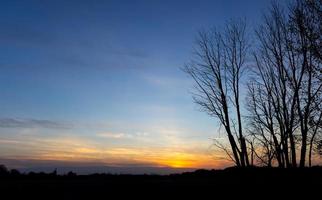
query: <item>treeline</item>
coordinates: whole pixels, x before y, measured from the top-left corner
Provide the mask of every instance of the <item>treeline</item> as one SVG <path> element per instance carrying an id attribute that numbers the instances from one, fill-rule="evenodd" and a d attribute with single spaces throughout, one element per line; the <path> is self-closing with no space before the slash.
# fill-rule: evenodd
<path id="1" fill-rule="evenodd" d="M 230 159 L 239 167 L 258 165 L 263 166 L 277 166 L 283 168 L 311 166 L 315 155 L 322 154 L 322 67 L 321 62 L 322 38 L 322 13 L 320 0 L 293 0 L 285 7 L 273 2 L 268 12 L 264 13 L 262 22 L 253 32 L 249 30 L 244 20 L 230 21 L 224 29 L 212 29 L 208 31 L 203 31 L 198 34 L 194 57 L 183 69 L 193 78 L 196 88 L 193 97 L 195 102 L 200 105 L 201 109 L 217 119 L 228 138 L 227 144 L 215 139 L 214 142 L 215 146 L 224 151 Z M 249 37 L 255 35 L 254 39 Z"/>
<path id="2" fill-rule="evenodd" d="M 235 167 L 222 170 L 200 170 L 180 174 L 164 175 L 120 175 L 102 174 L 80 175 L 62 175 L 58 174 L 54 171 L 50 173 L 35 172 L 16 174 L 14 170 L 0 170 L 0 192 L 2 199 L 44 199 L 101 199 L 104 195 L 113 199 L 128 198 L 129 195 L 145 199 L 149 199 L 153 198 L 157 195 L 163 199 L 167 199 L 170 197 L 176 197 L 180 198 L 184 197 L 200 199 L 206 199 L 215 194 L 218 197 L 223 196 L 223 198 L 231 197 L 239 199 L 243 195 L 245 190 L 250 191 L 245 195 L 249 198 L 253 197 L 257 199 L 265 193 L 265 197 L 274 198 L 277 194 L 282 197 L 302 197 L 308 199 L 312 199 L 316 197 L 321 186 L 322 182 L 322 167 L 300 168 L 279 168 L 257 167 L 240 168 Z M 285 192 L 287 191 L 297 191 L 295 192 Z M 274 189 L 270 189 L 273 185 Z"/>
<path id="3" fill-rule="evenodd" d="M 216 178 L 217 181 L 222 175 L 226 180 L 226 176 L 233 177 L 238 179 L 238 176 L 248 177 L 252 176 L 260 179 L 264 176 L 270 177 L 271 176 L 283 176 L 287 174 L 296 176 L 293 178 L 297 178 L 303 175 L 310 174 L 310 177 L 306 177 L 317 180 L 319 181 L 316 183 L 322 184 L 322 166 L 314 166 L 310 168 L 297 168 L 289 169 L 281 168 L 259 167 L 254 166 L 246 168 L 232 167 L 228 167 L 224 169 L 213 169 L 209 170 L 203 169 L 198 169 L 194 171 L 190 172 L 176 173 L 167 175 L 149 174 L 120 174 L 100 173 L 96 173 L 85 175 L 79 175 L 71 171 L 65 174 L 58 174 L 56 169 L 51 172 L 46 173 L 44 172 L 34 172 L 22 173 L 15 169 L 9 169 L 4 165 L 0 165 L 0 178 L 15 178 L 38 179 L 63 178 L 78 178 L 82 179 L 91 178 L 109 178 L 113 180 L 119 179 L 120 181 L 125 180 L 130 177 L 138 178 L 155 179 L 161 179 L 159 180 L 170 178 L 183 178 L 183 179 L 187 178 L 191 179 L 196 178 Z"/>
<path id="4" fill-rule="evenodd" d="M 11 169 L 9 170 L 5 165 L 1 165 L 0 163 L 0 177 L 19 177 L 23 176 L 36 177 L 44 177 L 42 178 L 54 177 L 58 176 L 57 171 L 56 169 L 49 173 L 41 172 L 35 173 L 37 172 L 21 173 L 19 170 L 15 169 Z M 66 174 L 65 175 L 65 176 L 72 177 L 77 176 L 77 174 L 71 171 Z"/>

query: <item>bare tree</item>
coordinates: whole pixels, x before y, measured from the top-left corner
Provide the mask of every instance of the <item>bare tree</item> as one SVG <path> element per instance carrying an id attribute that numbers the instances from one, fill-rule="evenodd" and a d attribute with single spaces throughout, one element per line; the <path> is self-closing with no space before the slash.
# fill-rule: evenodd
<path id="1" fill-rule="evenodd" d="M 322 131 L 322 112 L 319 108 L 319 115 L 317 116 L 312 116 L 309 121 L 310 127 L 309 133 L 310 133 L 309 152 L 308 158 L 309 166 L 310 168 L 312 165 L 312 158 L 313 150 L 318 148 L 317 147 L 319 146 L 319 142 L 321 141 Z"/>
<path id="2" fill-rule="evenodd" d="M 195 52 L 195 57 L 190 63 L 185 66 L 185 71 L 192 77 L 195 82 L 195 92 L 193 96 L 195 102 L 207 113 L 219 120 L 220 124 L 225 128 L 229 141 L 233 159 L 237 166 L 249 166 L 249 161 L 246 142 L 243 132 L 241 110 L 240 105 L 240 91 L 241 77 L 245 68 L 245 60 L 247 57 L 249 45 L 246 36 L 246 25 L 244 21 L 231 22 L 226 25 L 225 30 L 221 32 L 213 29 L 209 31 L 200 32 L 198 36 Z"/>
<path id="3" fill-rule="evenodd" d="M 278 131 L 274 125 L 276 123 L 274 117 L 274 109 L 272 103 L 271 86 L 266 83 L 262 83 L 258 80 L 254 80 L 248 83 L 248 89 L 247 108 L 249 112 L 248 119 L 248 131 L 255 142 L 256 140 L 260 148 L 255 148 L 255 154 L 257 158 L 259 158 L 262 163 L 272 166 L 273 159 L 276 158 L 279 167 L 284 167 L 285 163 L 283 153 L 282 155 L 281 142 L 280 135 L 278 135 Z M 263 157 L 267 159 L 263 159 Z"/>
<path id="4" fill-rule="evenodd" d="M 228 23 L 223 31 L 214 30 L 199 32 L 194 59 L 185 67 L 185 71 L 194 79 L 196 89 L 193 97 L 195 102 L 206 112 L 217 119 L 225 129 L 230 146 L 230 151 L 224 145 L 215 145 L 225 151 L 237 166 L 248 166 L 255 163 L 270 166 L 276 165 L 280 167 L 303 167 L 312 164 L 312 155 L 319 146 L 322 132 L 322 60 L 321 56 L 322 48 L 322 2 L 317 0 L 296 0 L 284 7 L 274 2 L 262 23 L 256 30 L 257 41 L 255 41 L 257 48 L 253 53 L 254 63 L 252 78 L 248 77 L 248 95 L 246 106 L 248 111 L 246 118 L 241 115 L 242 106 L 240 102 L 241 80 L 244 73 L 249 52 L 249 45 L 246 35 L 246 26 L 244 22 L 234 22 Z M 246 123 L 248 127 L 244 127 Z"/>
<path id="5" fill-rule="evenodd" d="M 321 108 L 318 107 L 322 104 L 321 95 L 322 90 L 321 47 L 321 2 L 309 0 L 299 0 L 294 4 L 290 5 L 287 12 L 276 4 L 273 5 L 269 14 L 265 16 L 264 22 L 257 31 L 259 42 L 260 45 L 254 55 L 256 65 L 254 86 L 249 87 L 249 93 L 251 97 L 248 107 L 250 112 L 250 119 L 254 127 L 264 127 L 269 135 L 273 137 L 274 145 L 271 146 L 275 151 L 277 162 L 282 166 L 290 167 L 305 166 L 307 155 L 307 147 L 309 144 L 309 160 L 311 160 L 312 147 L 321 122 Z M 298 157 L 301 159 L 297 162 Z"/>
<path id="6" fill-rule="evenodd" d="M 306 162 L 307 152 L 308 134 L 311 129 L 315 129 L 315 123 L 310 123 L 310 119 L 312 119 L 314 111 L 316 111 L 316 107 L 321 103 L 322 78 L 321 71 L 322 73 L 321 60 L 321 37 L 322 32 L 321 23 L 322 18 L 321 1 L 305 0 L 298 0 L 295 5 L 291 8 L 290 21 L 290 31 L 292 34 L 291 43 L 296 55 L 300 61 L 298 68 L 300 71 L 300 78 L 297 82 L 293 77 L 292 81 L 294 85 L 298 85 L 298 92 L 296 93 L 297 111 L 300 125 L 301 137 L 301 145 L 300 166 L 304 167 Z M 321 121 L 320 117 L 319 121 Z"/>
<path id="7" fill-rule="evenodd" d="M 273 5 L 269 14 L 265 16 L 264 22 L 256 32 L 259 40 L 259 45 L 258 49 L 254 54 L 256 69 L 254 69 L 257 90 L 250 91 L 248 92 L 253 93 L 252 106 L 249 106 L 254 121 L 252 122 L 263 125 L 273 137 L 279 134 L 279 140 L 275 140 L 275 145 L 276 153 L 280 153 L 279 158 L 283 158 L 287 167 L 291 166 L 296 166 L 296 150 L 294 134 L 295 120 L 296 115 L 295 110 L 296 103 L 295 92 L 290 92 L 290 87 L 288 80 L 292 73 L 288 67 L 290 58 L 289 56 L 294 54 L 293 49 L 287 48 L 288 36 L 287 21 L 281 9 L 275 5 Z M 259 100 L 263 102 L 256 102 Z M 281 164 L 282 160 L 278 163 Z"/>

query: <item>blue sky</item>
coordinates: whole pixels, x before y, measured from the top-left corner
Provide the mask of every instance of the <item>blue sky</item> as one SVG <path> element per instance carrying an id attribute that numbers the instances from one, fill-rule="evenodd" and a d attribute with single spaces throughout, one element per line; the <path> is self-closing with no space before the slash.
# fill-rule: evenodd
<path id="1" fill-rule="evenodd" d="M 270 2 L 266 0 L 167 1 L 53 1 L 31 0 L 11 1 L 7 0 L 0 3 L 0 151 L 0 158 L 13 159 L 35 159 L 66 160 L 70 159 L 92 161 L 102 161 L 108 164 L 137 163 L 157 164 L 178 167 L 220 167 L 218 157 L 212 155 L 209 149 L 211 145 L 210 137 L 218 137 L 218 126 L 215 120 L 200 112 L 197 106 L 193 104 L 191 96 L 192 82 L 181 69 L 191 56 L 193 44 L 197 31 L 214 26 L 222 27 L 226 20 L 246 17 L 251 28 L 260 20 L 262 10 L 266 9 Z M 197 157 L 201 157 L 200 165 L 193 165 L 198 161 Z"/>

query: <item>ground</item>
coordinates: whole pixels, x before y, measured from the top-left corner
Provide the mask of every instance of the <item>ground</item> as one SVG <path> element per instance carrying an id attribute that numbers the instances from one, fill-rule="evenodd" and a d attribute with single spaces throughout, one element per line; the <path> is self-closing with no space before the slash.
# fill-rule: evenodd
<path id="1" fill-rule="evenodd" d="M 265 198 L 285 197 L 302 197 L 306 199 L 317 198 L 322 188 L 322 167 L 313 167 L 315 168 L 293 169 L 259 168 L 240 169 L 230 168 L 223 170 L 198 170 L 194 172 L 166 176 L 146 175 L 116 175 L 98 174 L 78 176 L 72 173 L 64 176 L 52 174 L 30 174 L 26 175 L 12 174 L 3 175 L 0 178 L 0 189 L 2 196 L 6 196 L 6 199 L 19 199 L 28 197 L 35 199 L 118 199 L 122 197 L 129 197 L 125 199 L 155 199 L 159 198 L 166 199 L 171 199 L 175 197 L 181 199 L 185 197 L 196 199 L 209 199 L 210 196 L 214 199 L 223 199 L 219 197 L 243 197 L 259 199 Z"/>

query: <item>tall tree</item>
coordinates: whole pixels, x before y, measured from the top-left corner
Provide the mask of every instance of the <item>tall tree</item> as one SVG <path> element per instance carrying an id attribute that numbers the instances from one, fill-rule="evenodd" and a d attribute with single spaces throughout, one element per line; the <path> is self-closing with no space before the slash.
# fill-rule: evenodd
<path id="1" fill-rule="evenodd" d="M 320 106 L 322 102 L 321 95 L 322 90 L 321 45 L 321 2 L 309 0 L 299 0 L 289 6 L 289 10 L 285 11 L 275 3 L 257 32 L 259 42 L 259 46 L 254 55 L 256 65 L 255 72 L 255 88 L 260 88 L 255 90 L 254 87 L 249 87 L 249 92 L 253 98 L 249 100 L 252 125 L 253 123 L 258 127 L 265 127 L 274 140 L 275 136 L 279 136 L 278 141 L 274 143 L 274 147 L 277 161 L 281 167 L 283 161 L 287 167 L 305 166 L 307 155 L 307 146 L 310 145 L 309 154 L 312 154 L 312 147 L 315 137 L 319 130 L 321 110 Z"/>
<path id="2" fill-rule="evenodd" d="M 296 98 L 297 104 L 297 109 L 300 126 L 301 136 L 300 166 L 304 167 L 306 163 L 307 152 L 308 136 L 310 129 L 315 129 L 315 123 L 310 123 L 310 119 L 314 118 L 313 114 L 321 102 L 322 81 L 321 52 L 321 43 L 322 35 L 321 20 L 322 18 L 321 1 L 307 0 L 298 0 L 295 5 L 291 7 L 290 18 L 290 31 L 293 37 L 291 38 L 292 46 L 300 62 L 298 67 L 300 71 L 301 83 L 297 83 L 294 79 L 292 80 L 294 85 L 298 84 L 299 86 Z M 320 116 L 318 112 L 316 116 Z"/>
<path id="3" fill-rule="evenodd" d="M 248 53 L 249 46 L 246 34 L 246 23 L 243 21 L 232 21 L 228 23 L 223 31 L 212 30 L 200 32 L 197 39 L 197 44 L 195 50 L 195 57 L 190 63 L 185 66 L 185 70 L 193 79 L 195 83 L 196 89 L 193 96 L 194 100 L 204 111 L 218 119 L 220 123 L 225 129 L 229 141 L 233 159 L 237 166 L 245 167 L 249 165 L 249 161 L 245 136 L 243 132 L 241 111 L 240 92 L 241 78 L 245 69 L 245 63 Z"/>
<path id="4" fill-rule="evenodd" d="M 216 117 L 224 128 L 227 135 L 231 151 L 228 151 L 224 145 L 216 145 L 225 150 L 238 166 L 250 166 L 257 157 L 257 162 L 270 166 L 276 165 L 280 167 L 303 167 L 312 164 L 312 155 L 320 145 L 322 130 L 322 62 L 321 54 L 322 50 L 322 2 L 318 0 L 294 0 L 284 7 L 274 2 L 269 11 L 264 15 L 264 19 L 256 31 L 257 39 L 254 43 L 257 47 L 253 53 L 253 59 L 252 78 L 248 76 L 248 97 L 246 102 L 247 116 L 245 121 L 241 113 L 242 107 L 240 97 L 242 75 L 246 68 L 246 59 L 249 53 L 249 45 L 246 35 L 246 26 L 244 22 L 234 22 L 228 23 L 223 31 L 212 30 L 199 33 L 194 59 L 185 67 L 185 71 L 195 80 L 196 91 L 194 95 L 195 102 L 200 105 L 202 109 L 212 116 Z M 249 150 L 251 159 L 249 162 Z M 248 135 L 246 139 L 246 129 Z M 249 126 L 244 128 L 245 124 Z"/>

